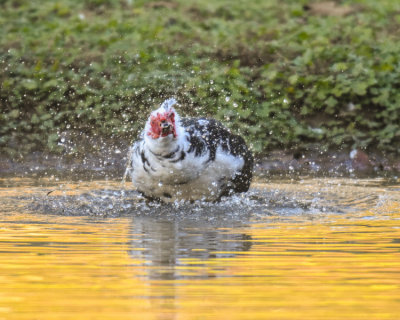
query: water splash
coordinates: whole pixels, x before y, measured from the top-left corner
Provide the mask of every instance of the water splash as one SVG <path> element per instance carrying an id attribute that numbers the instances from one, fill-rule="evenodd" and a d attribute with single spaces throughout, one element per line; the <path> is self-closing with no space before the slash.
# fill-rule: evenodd
<path id="1" fill-rule="evenodd" d="M 12 212 L 17 207 L 25 212 L 74 216 L 116 217 L 121 216 L 147 216 L 155 218 L 160 217 L 173 220 L 187 218 L 198 220 L 204 220 L 233 219 L 239 221 L 257 220 L 272 216 L 281 217 L 300 215 L 313 217 L 320 216 L 328 216 L 333 213 L 339 214 L 367 211 L 374 215 L 379 216 L 382 209 L 389 203 L 400 205 L 399 187 L 398 183 L 392 183 L 382 179 L 305 179 L 297 181 L 289 180 L 265 181 L 256 180 L 248 192 L 227 197 L 216 203 L 200 201 L 191 202 L 179 201 L 168 204 L 147 201 L 130 183 L 122 184 L 118 181 L 93 181 L 89 182 L 81 181 L 75 182 L 52 179 L 9 179 L 0 182 L 0 204 L 4 212 Z"/>
<path id="2" fill-rule="evenodd" d="M 83 185 L 75 185 L 66 187 L 61 182 L 53 192 L 45 190 L 28 198 L 23 199 L 31 211 L 61 215 L 114 216 L 145 216 L 160 217 L 172 219 L 188 218 L 202 220 L 206 219 L 210 220 L 225 217 L 241 220 L 258 219 L 266 216 L 309 215 L 326 215 L 332 213 L 342 213 L 366 210 L 380 206 L 394 199 L 390 191 L 376 193 L 376 187 L 372 185 L 368 187 L 347 184 L 342 181 L 331 181 L 312 179 L 300 183 L 286 182 L 255 183 L 249 192 L 222 198 L 220 202 L 215 203 L 202 201 L 186 202 L 182 200 L 168 204 L 147 201 L 141 194 L 131 188 L 116 182 L 107 182 L 103 187 L 99 181 Z"/>

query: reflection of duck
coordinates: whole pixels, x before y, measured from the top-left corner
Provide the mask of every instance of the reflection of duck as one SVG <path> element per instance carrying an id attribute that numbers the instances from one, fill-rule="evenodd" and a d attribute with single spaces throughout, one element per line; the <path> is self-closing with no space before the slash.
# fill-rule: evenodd
<path id="1" fill-rule="evenodd" d="M 232 257 L 238 252 L 249 251 L 252 245 L 251 241 L 251 236 L 245 234 L 226 232 L 228 227 L 225 220 L 224 225 L 219 226 L 215 223 L 190 220 L 175 221 L 155 219 L 151 217 L 145 218 L 134 218 L 132 229 L 132 249 L 130 253 L 132 257 L 147 261 L 145 265 L 150 266 L 145 270 L 150 278 L 161 279 L 167 280 L 168 279 L 187 278 L 190 276 L 184 275 L 185 270 L 179 267 L 185 266 L 185 262 L 181 259 L 196 259 L 206 261 L 210 259 Z M 199 274 L 191 277 L 214 277 L 214 274 Z M 224 227 L 224 230 L 220 230 L 219 227 Z"/>

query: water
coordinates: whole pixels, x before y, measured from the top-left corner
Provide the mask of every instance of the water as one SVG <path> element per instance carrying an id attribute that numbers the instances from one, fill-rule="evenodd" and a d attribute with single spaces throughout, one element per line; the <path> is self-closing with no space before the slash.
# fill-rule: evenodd
<path id="1" fill-rule="evenodd" d="M 128 184 L 123 189 L 118 181 L 77 182 L 36 179 L 0 179 L 0 319 L 303 319 L 400 319 L 400 185 L 398 180 L 370 179 L 311 179 L 256 181 L 248 194 L 236 196 L 216 204 L 203 203 L 163 205 L 146 203 Z"/>

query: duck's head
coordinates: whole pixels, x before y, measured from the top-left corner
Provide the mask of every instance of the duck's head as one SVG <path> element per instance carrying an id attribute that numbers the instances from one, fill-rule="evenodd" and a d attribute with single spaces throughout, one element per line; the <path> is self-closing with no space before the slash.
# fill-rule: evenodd
<path id="1" fill-rule="evenodd" d="M 176 139 L 177 135 L 177 122 L 179 121 L 179 117 L 173 107 L 177 103 L 174 98 L 170 98 L 162 103 L 158 109 L 153 111 L 150 115 L 146 124 L 145 130 L 147 135 L 153 139 L 164 138 L 170 136 Z"/>

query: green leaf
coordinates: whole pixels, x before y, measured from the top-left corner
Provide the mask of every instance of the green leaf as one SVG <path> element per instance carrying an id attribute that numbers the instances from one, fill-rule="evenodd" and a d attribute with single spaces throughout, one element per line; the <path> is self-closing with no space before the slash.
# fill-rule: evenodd
<path id="1" fill-rule="evenodd" d="M 366 89 L 367 91 L 368 84 L 364 82 L 356 82 L 352 84 L 352 89 L 354 93 L 361 96 L 366 94 Z"/>
<path id="2" fill-rule="evenodd" d="M 24 88 L 28 90 L 32 90 L 37 89 L 38 85 L 36 81 L 32 79 L 26 79 L 22 81 L 21 84 Z"/>

